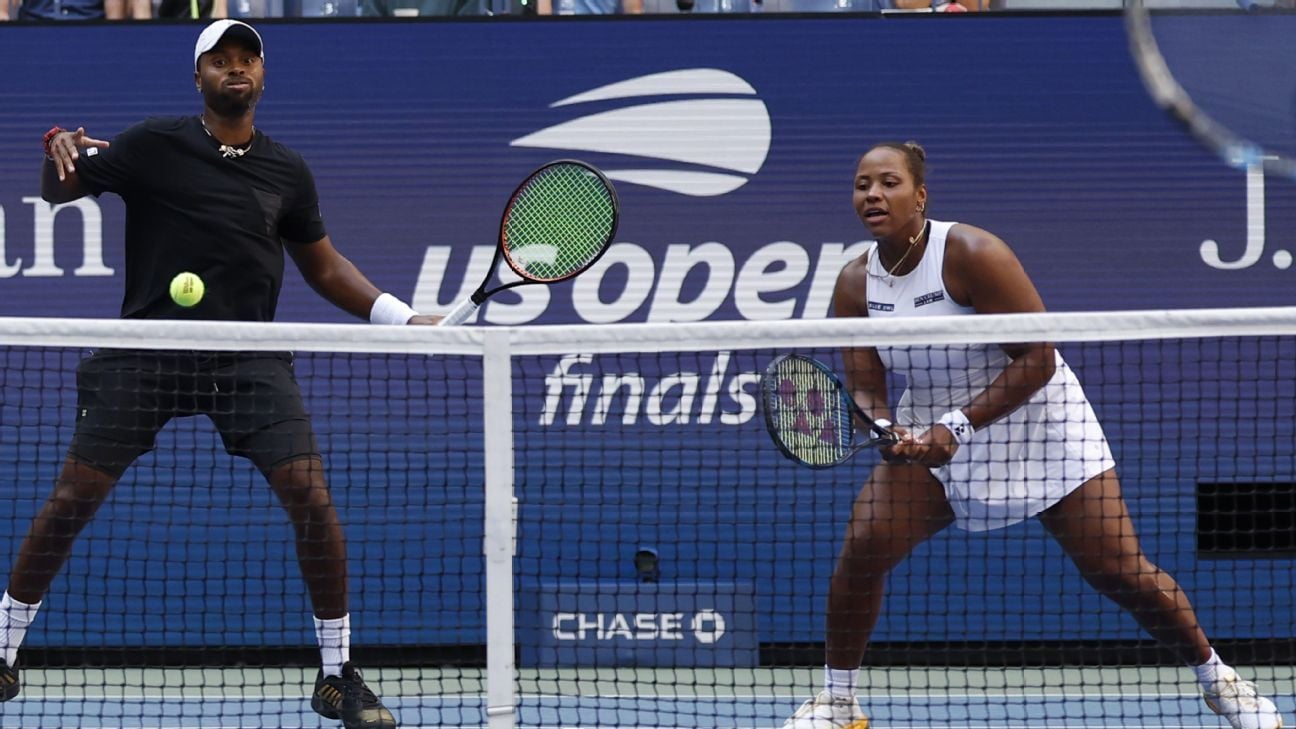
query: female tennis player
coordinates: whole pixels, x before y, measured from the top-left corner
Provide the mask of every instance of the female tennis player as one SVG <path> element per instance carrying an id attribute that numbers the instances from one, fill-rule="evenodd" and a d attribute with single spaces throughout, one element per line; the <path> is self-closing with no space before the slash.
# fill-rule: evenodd
<path id="1" fill-rule="evenodd" d="M 1124 501 L 1109 445 L 1078 380 L 1052 344 L 1035 343 L 934 348 L 856 348 L 844 353 L 848 385 L 863 411 L 901 436 L 858 493 L 828 593 L 825 686 L 784 724 L 792 729 L 867 728 L 867 720 L 856 699 L 858 670 L 882 606 L 886 574 L 923 542 L 953 523 L 969 531 L 987 531 L 1037 517 L 1093 587 L 1131 613 L 1144 629 L 1195 671 L 1208 706 L 1237 729 L 1277 729 L 1283 721 L 1275 706 L 1216 655 L 1180 585 L 1144 555 Z M 888 142 L 875 145 L 860 159 L 854 181 L 853 206 L 878 243 L 842 269 L 833 295 L 836 316 L 896 317 L 1044 311 L 1042 299 L 1010 248 L 994 234 L 969 225 L 928 220 L 924 151 L 917 144 Z M 886 372 L 904 375 L 908 386 L 893 414 L 886 399 Z"/>

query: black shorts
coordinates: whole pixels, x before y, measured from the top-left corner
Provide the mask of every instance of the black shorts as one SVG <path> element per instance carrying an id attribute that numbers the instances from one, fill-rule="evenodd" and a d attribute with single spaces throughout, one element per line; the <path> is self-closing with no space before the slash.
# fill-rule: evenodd
<path id="1" fill-rule="evenodd" d="M 154 449 L 156 434 L 173 418 L 205 414 L 219 430 L 228 453 L 250 459 L 264 475 L 283 463 L 320 455 L 294 374 L 291 353 L 240 353 L 125 350 L 100 350 L 81 362 L 76 373 L 78 394 L 76 425 L 69 456 L 118 477 L 142 454 Z"/>

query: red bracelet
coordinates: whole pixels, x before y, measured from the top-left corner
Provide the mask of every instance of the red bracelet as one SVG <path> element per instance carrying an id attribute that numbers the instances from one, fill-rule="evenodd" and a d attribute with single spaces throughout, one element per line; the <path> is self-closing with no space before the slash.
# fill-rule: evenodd
<path id="1" fill-rule="evenodd" d="M 43 145 L 45 156 L 52 158 L 51 147 L 51 143 L 54 137 L 58 134 L 68 130 L 55 126 L 45 133 L 43 140 Z"/>

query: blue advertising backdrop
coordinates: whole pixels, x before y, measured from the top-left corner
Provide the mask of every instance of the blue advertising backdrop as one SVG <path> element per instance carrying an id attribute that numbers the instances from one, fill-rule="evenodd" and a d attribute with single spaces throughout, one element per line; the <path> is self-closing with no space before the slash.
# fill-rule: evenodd
<path id="1" fill-rule="evenodd" d="M 503 203 L 518 180 L 543 162 L 572 155 L 599 165 L 617 182 L 624 213 L 615 248 L 572 286 L 520 288 L 485 305 L 478 321 L 501 325 L 826 317 L 834 275 L 868 238 L 849 205 L 857 156 L 878 139 L 918 140 L 927 148 L 933 217 L 969 222 L 994 231 L 1014 246 L 1052 311 L 1280 305 L 1292 302 L 1289 249 L 1296 248 L 1296 189 L 1274 180 L 1261 191 L 1194 144 L 1153 107 L 1134 72 L 1118 16 L 645 18 L 558 22 L 263 23 L 269 84 L 256 124 L 301 152 L 313 167 L 332 240 L 377 283 L 428 312 L 446 307 L 477 284 L 488 260 Z M 39 200 L 39 137 L 54 123 L 108 138 L 146 116 L 197 113 L 200 101 L 191 86 L 193 25 L 0 26 L 0 67 L 23 70 L 0 81 L 0 316 L 114 317 L 123 278 L 123 208 L 113 196 L 54 209 Z M 113 507 L 122 524 L 167 524 L 132 557 L 87 548 L 76 592 L 88 594 L 86 610 L 52 611 L 32 641 L 49 645 L 113 645 L 121 642 L 306 644 L 299 587 L 277 587 L 235 627 L 197 623 L 159 628 L 168 614 L 200 613 L 226 575 L 186 574 L 185 560 L 236 569 L 247 582 L 296 580 L 286 545 L 194 509 L 191 522 L 151 514 L 147 496 L 118 496 Z M 480 462 L 455 454 L 428 454 L 434 485 L 366 472 L 381 459 L 355 438 L 335 481 L 348 508 L 390 511 L 391 520 L 350 519 L 360 578 L 376 580 L 357 600 L 383 603 L 392 617 L 368 624 L 363 641 L 388 644 L 481 643 Z M 66 444 L 71 378 L 41 384 L 49 411 L 17 403 L 31 373 L 6 381 L 0 443 L 6 455 L 0 502 L 0 561 L 7 564 Z M 809 504 L 815 517 L 800 523 L 817 535 L 784 559 L 816 567 L 792 573 L 804 581 L 805 611 L 774 606 L 772 582 L 785 586 L 789 573 L 725 574 L 726 554 L 675 559 L 697 571 L 680 578 L 755 581 L 762 641 L 819 641 L 823 588 L 851 490 Z M 1153 548 L 1162 561 L 1197 568 L 1210 579 L 1259 581 L 1290 595 L 1290 562 L 1204 567 L 1191 554 L 1191 482 L 1142 503 L 1177 520 Z M 256 480 L 205 442 L 158 458 L 155 470 L 201 484 L 194 506 L 225 483 Z M 434 545 L 463 556 L 451 574 L 400 521 L 400 492 L 434 488 L 450 517 Z M 168 609 L 134 625 L 104 602 L 141 574 L 157 581 Z M 644 420 L 620 433 L 614 417 L 598 432 L 606 441 L 717 442 L 733 432 L 696 424 L 663 435 Z M 987 610 L 920 639 L 1022 637 L 1011 610 Z M 280 321 L 346 321 L 289 271 L 279 311 Z M 326 378 L 309 388 L 322 438 L 340 442 L 362 419 L 321 404 L 346 385 Z M 519 395 L 528 429 L 536 426 L 554 361 L 545 361 Z M 1134 638 L 1134 624 L 1097 606 L 1076 633 Z M 985 575 L 934 561 L 989 558 L 957 550 L 917 561 L 914 574 Z M 1277 615 L 1228 621 L 1237 637 L 1260 637 L 1255 626 L 1292 625 L 1289 605 Z M 622 483 L 625 466 L 609 455 L 606 466 L 581 465 L 593 482 Z M 229 541 L 185 550 L 187 536 L 215 526 L 235 530 Z M 684 520 L 701 519 L 715 504 L 715 483 L 704 483 Z M 755 418 L 735 425 L 762 451 L 757 463 L 775 466 Z M 39 454 L 17 453 L 18 431 L 43 430 Z M 273 511 L 271 496 L 251 489 L 231 505 Z M 755 485 L 730 484 L 736 501 L 771 504 Z M 522 529 L 523 542 L 561 539 L 551 528 Z M 590 438 L 585 426 L 563 431 L 561 417 L 551 438 Z M 1064 596 L 1086 592 L 1074 576 L 1059 578 Z M 160 544 L 172 551 L 170 567 L 148 556 Z M 113 527 L 95 524 L 90 538 L 110 540 Z M 1270 437 L 1291 444 L 1290 427 L 1279 425 Z M 985 540 L 990 558 L 1013 548 Z M 714 359 L 689 365 L 702 374 L 717 366 Z M 1171 468 L 1148 454 L 1143 469 Z M 881 639 L 907 637 L 884 624 Z M 698 452 L 680 453 L 682 473 Z"/>

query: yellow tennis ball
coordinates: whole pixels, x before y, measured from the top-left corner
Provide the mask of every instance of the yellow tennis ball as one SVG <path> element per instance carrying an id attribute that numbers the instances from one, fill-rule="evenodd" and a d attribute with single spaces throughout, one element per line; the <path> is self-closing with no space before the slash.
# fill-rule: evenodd
<path id="1" fill-rule="evenodd" d="M 205 292 L 205 285 L 199 276 L 190 272 L 182 272 L 174 277 L 170 283 L 170 295 L 174 302 L 180 306 L 187 308 L 192 307 L 200 302 Z"/>

